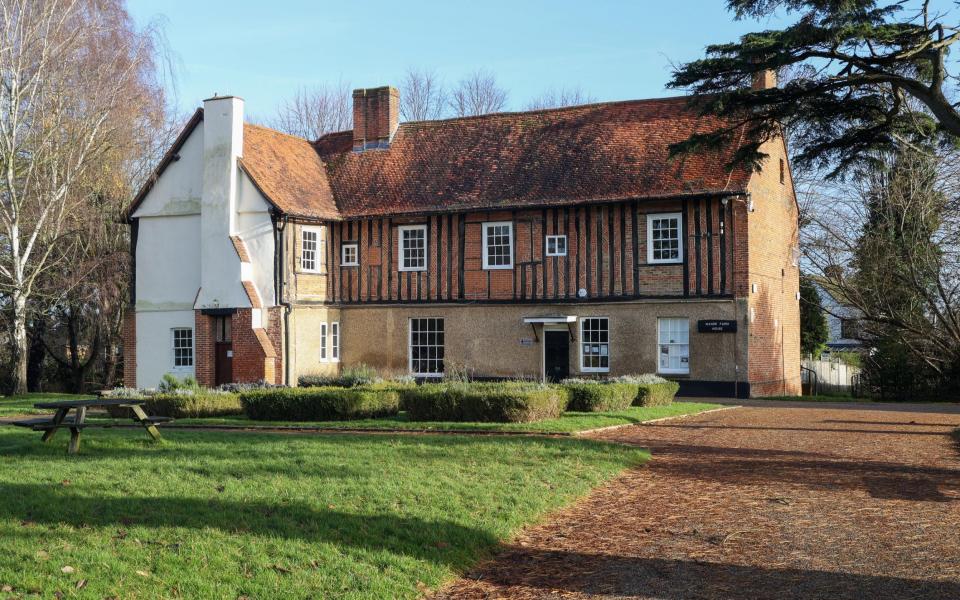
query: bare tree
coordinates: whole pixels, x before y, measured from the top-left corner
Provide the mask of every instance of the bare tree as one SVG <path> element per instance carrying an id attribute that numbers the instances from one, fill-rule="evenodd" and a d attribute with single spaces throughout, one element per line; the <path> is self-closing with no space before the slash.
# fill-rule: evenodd
<path id="1" fill-rule="evenodd" d="M 155 81 L 157 48 L 155 31 L 137 31 L 120 0 L 1 0 L 0 5 L 0 291 L 6 295 L 12 343 L 12 393 L 26 392 L 28 353 L 27 321 L 30 304 L 42 275 L 73 258 L 76 239 L 68 234 L 70 218 L 85 211 L 100 160 L 113 146 L 119 128 L 147 126 L 135 109 L 146 93 L 163 96 Z"/>
<path id="2" fill-rule="evenodd" d="M 280 131 L 310 140 L 314 140 L 328 133 L 347 130 L 352 127 L 352 93 L 348 83 L 340 82 L 335 85 L 323 85 L 311 88 L 303 87 L 297 90 L 292 97 L 281 104 L 275 117 L 267 121 L 268 125 Z"/>
<path id="3" fill-rule="evenodd" d="M 841 182 L 826 182 L 803 206 L 802 240 L 806 268 L 820 279 L 838 301 L 857 310 L 868 338 L 892 335 L 919 360 L 942 378 L 960 377 L 960 157 L 955 150 L 924 154 L 911 149 L 877 157 L 882 166 Z"/>
<path id="4" fill-rule="evenodd" d="M 400 113 L 403 120 L 408 121 L 421 121 L 441 118 L 447 105 L 445 93 L 442 84 L 434 71 L 426 70 L 408 69 L 400 88 Z"/>
<path id="5" fill-rule="evenodd" d="M 586 93 L 579 87 L 573 87 L 569 88 L 550 88 L 527 103 L 526 110 L 537 110 L 562 107 L 573 106 L 598 102 L 595 98 Z"/>
<path id="6" fill-rule="evenodd" d="M 494 75 L 486 71 L 478 70 L 460 81 L 458 85 L 449 95 L 448 104 L 453 114 L 458 117 L 479 115 L 502 111 L 506 107 L 508 96 L 507 91 L 499 86 Z"/>

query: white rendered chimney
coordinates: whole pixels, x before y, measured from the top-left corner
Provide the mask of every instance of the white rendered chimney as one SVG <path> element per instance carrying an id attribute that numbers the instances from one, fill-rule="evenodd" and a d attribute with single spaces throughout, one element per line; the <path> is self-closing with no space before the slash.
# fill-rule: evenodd
<path id="1" fill-rule="evenodd" d="M 203 130 L 203 187 L 201 209 L 201 288 L 195 308 L 239 307 L 250 306 L 240 287 L 240 263 L 230 237 L 236 231 L 238 183 L 237 170 L 238 159 L 242 158 L 243 138 L 244 101 L 238 96 L 212 97 L 204 101 Z"/>

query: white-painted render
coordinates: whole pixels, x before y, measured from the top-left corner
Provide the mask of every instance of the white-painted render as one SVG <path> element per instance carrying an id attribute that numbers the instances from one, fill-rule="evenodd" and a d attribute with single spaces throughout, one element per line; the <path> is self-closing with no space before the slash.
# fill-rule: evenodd
<path id="1" fill-rule="evenodd" d="M 230 237 L 236 230 L 239 177 L 238 159 L 242 158 L 243 140 L 243 100 L 234 97 L 213 98 L 204 102 L 203 187 L 201 214 L 201 289 L 195 307 L 202 308 L 250 307 L 251 305 L 241 284 L 241 263 Z"/>
<path id="2" fill-rule="evenodd" d="M 173 328 L 195 326 L 195 308 L 249 308 L 251 304 L 241 282 L 245 279 L 254 282 L 264 308 L 274 305 L 273 265 L 274 257 L 273 228 L 269 212 L 270 205 L 238 165 L 243 146 L 243 101 L 235 97 L 209 99 L 204 104 L 204 117 L 185 141 L 178 152 L 179 158 L 169 163 L 132 216 L 139 222 L 136 251 L 136 292 L 137 386 L 154 388 L 167 372 L 181 377 L 194 374 L 194 368 L 173 368 Z M 251 263 L 242 265 L 230 235 L 240 236 L 248 251 Z M 253 327 L 260 326 L 260 311 L 255 311 Z"/>

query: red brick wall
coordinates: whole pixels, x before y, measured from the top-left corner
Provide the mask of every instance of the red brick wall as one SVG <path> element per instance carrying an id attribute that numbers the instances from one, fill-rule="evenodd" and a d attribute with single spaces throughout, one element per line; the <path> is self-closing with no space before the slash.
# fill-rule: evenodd
<path id="1" fill-rule="evenodd" d="M 630 296 L 699 296 L 734 294 L 736 256 L 746 257 L 747 228 L 745 220 L 734 224 L 736 201 L 723 205 L 719 198 L 701 198 L 684 201 L 642 201 L 590 206 L 392 218 L 330 224 L 331 266 L 325 300 L 335 302 L 459 300 L 543 300 L 575 298 L 579 289 L 587 289 L 587 298 L 612 298 Z M 681 211 L 687 223 L 686 254 L 688 259 L 686 289 L 683 264 L 647 265 L 647 214 Z M 482 264 L 482 222 L 507 221 L 514 223 L 514 268 L 510 270 L 484 270 Z M 416 224 L 428 227 L 427 272 L 399 272 L 398 226 Z M 566 257 L 544 256 L 545 235 L 565 235 L 569 244 Z M 340 264 L 342 244 L 357 243 L 359 251 L 359 266 L 346 268 Z M 699 257 L 697 261 L 696 222 L 700 222 Z M 745 294 L 743 284 L 736 292 Z"/>
<path id="2" fill-rule="evenodd" d="M 123 383 L 124 387 L 134 388 L 137 386 L 136 379 L 137 362 L 136 343 L 136 316 L 133 306 L 127 308 L 127 311 L 124 316 L 122 333 L 123 353 Z"/>
<path id="3" fill-rule="evenodd" d="M 761 173 L 754 176 L 749 187 L 755 211 L 748 214 L 748 271 L 747 278 L 749 334 L 748 346 L 749 360 L 748 371 L 752 395 L 796 395 L 800 393 L 799 304 L 797 297 L 799 289 L 799 272 L 794 253 L 798 243 L 798 212 L 789 172 L 784 183 L 780 182 L 779 159 L 785 159 L 784 145 L 779 140 L 766 144 L 762 150 L 770 155 Z"/>
<path id="4" fill-rule="evenodd" d="M 195 352 L 194 360 L 196 381 L 202 386 L 211 387 L 215 386 L 215 356 L 214 317 L 203 315 L 200 310 L 195 310 L 194 346 Z"/>

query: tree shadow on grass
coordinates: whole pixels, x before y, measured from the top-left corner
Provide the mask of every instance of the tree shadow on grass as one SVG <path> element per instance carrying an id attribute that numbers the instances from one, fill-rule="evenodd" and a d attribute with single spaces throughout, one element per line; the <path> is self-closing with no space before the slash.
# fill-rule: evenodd
<path id="1" fill-rule="evenodd" d="M 461 567 L 497 546 L 498 540 L 487 531 L 444 520 L 427 520 L 416 517 L 387 514 L 355 514 L 312 506 L 301 502 L 236 501 L 224 499 L 163 496 L 145 497 L 117 497 L 87 496 L 74 490 L 53 485 L 19 484 L 0 484 L 0 518 L 51 526 L 64 524 L 75 527 L 124 528 L 129 527 L 215 529 L 229 535 L 251 535 L 282 538 L 313 543 L 326 543 L 373 551 L 384 551 L 454 567 Z"/>
<path id="2" fill-rule="evenodd" d="M 544 596 L 565 592 L 603 595 L 607 597 L 647 597 L 667 600 L 708 599 L 799 599 L 820 598 L 843 599 L 880 599 L 923 598 L 933 600 L 960 598 L 960 582 L 914 579 L 892 576 L 778 567 L 766 567 L 682 560 L 621 556 L 611 554 L 532 550 L 514 547 L 485 564 L 441 594 L 440 598 L 500 597 L 484 587 L 484 582 L 498 586 L 516 586 L 528 593 L 540 590 Z"/>

